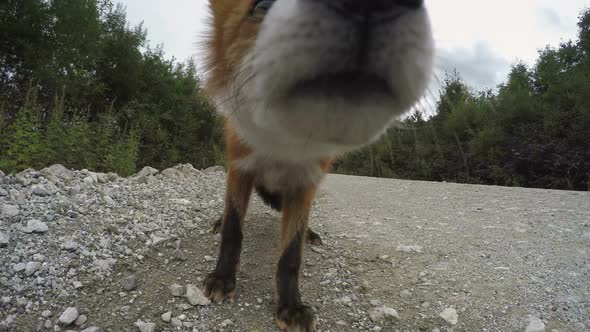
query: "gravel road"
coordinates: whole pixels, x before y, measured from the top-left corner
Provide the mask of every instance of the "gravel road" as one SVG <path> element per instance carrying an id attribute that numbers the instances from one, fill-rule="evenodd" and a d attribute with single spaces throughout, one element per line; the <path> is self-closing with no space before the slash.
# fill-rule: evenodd
<path id="1" fill-rule="evenodd" d="M 320 331 L 590 331 L 590 193 L 390 180 L 330 175 L 321 187 L 313 212 L 312 227 L 323 236 L 324 246 L 306 247 L 302 283 L 303 299 L 315 307 Z M 130 178 L 85 171 L 72 171 L 56 165 L 40 171 L 29 170 L 14 176 L 0 176 L 0 331 L 274 331 L 273 276 L 277 258 L 279 216 L 254 198 L 246 223 L 244 249 L 238 280 L 238 297 L 235 303 L 209 304 L 196 288 L 215 263 L 218 236 L 208 233 L 209 225 L 221 215 L 225 176 L 219 169 L 197 170 L 186 164 L 160 172 L 149 168 Z"/>

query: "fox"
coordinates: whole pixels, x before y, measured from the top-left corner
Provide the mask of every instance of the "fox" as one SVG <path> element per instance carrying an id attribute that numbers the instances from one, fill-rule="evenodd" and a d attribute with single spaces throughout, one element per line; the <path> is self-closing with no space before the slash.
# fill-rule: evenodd
<path id="1" fill-rule="evenodd" d="M 221 233 L 219 253 L 214 270 L 206 275 L 202 284 L 205 295 L 214 302 L 232 301 L 236 295 L 236 274 L 239 268 L 244 222 L 252 192 L 256 192 L 272 208 L 281 211 L 280 241 L 275 280 L 275 320 L 279 329 L 290 332 L 317 331 L 314 310 L 303 302 L 299 286 L 299 276 L 305 242 L 321 245 L 321 237 L 309 227 L 311 209 L 318 186 L 338 157 L 374 142 L 419 102 L 427 90 L 433 71 L 434 45 L 430 17 L 422 0 L 209 0 L 210 15 L 205 43 L 206 92 L 223 116 L 227 159 L 227 180 L 223 216 L 213 227 Z"/>

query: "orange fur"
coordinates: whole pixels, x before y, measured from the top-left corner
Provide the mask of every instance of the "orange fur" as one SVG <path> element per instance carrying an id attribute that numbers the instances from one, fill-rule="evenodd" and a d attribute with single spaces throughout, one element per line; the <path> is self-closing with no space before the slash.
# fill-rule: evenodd
<path id="1" fill-rule="evenodd" d="M 206 69 L 208 73 L 207 90 L 213 96 L 217 94 L 222 88 L 227 87 L 232 77 L 237 74 L 236 69 L 243 57 L 245 53 L 254 43 L 258 30 L 258 25 L 248 19 L 248 14 L 252 1 L 246 0 L 210 0 L 210 8 L 214 17 L 210 20 L 211 32 L 207 37 L 205 42 L 206 58 Z"/>

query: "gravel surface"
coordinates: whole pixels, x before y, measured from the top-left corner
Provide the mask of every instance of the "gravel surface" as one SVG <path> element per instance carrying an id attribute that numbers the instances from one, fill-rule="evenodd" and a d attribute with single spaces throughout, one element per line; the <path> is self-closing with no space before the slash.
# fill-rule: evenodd
<path id="1" fill-rule="evenodd" d="M 306 248 L 302 274 L 302 297 L 316 309 L 319 331 L 590 331 L 590 193 L 390 180 L 330 175 L 322 186 L 312 215 L 312 227 L 323 236 L 324 246 Z M 203 298 L 200 288 L 203 277 L 214 266 L 219 237 L 207 231 L 222 212 L 225 175 L 220 168 L 197 170 L 188 164 L 161 171 L 149 167 L 132 177 L 69 170 L 57 165 L 40 171 L 28 170 L 14 176 L 0 175 L 0 331 L 274 331 L 273 277 L 277 258 L 279 216 L 254 198 L 247 220 L 236 302 L 217 305 Z"/>

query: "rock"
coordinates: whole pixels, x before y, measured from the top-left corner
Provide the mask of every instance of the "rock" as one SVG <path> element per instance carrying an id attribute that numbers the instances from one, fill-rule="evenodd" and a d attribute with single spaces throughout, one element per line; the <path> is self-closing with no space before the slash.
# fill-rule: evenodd
<path id="1" fill-rule="evenodd" d="M 115 201 L 109 196 L 104 196 L 103 199 L 107 205 L 114 205 L 115 203 Z"/>
<path id="2" fill-rule="evenodd" d="M 125 291 L 132 291 L 138 288 L 138 281 L 136 275 L 132 274 L 125 279 L 124 287 L 123 287 Z"/>
<path id="3" fill-rule="evenodd" d="M 18 273 L 19 272 L 24 271 L 26 268 L 26 264 L 21 262 L 22 263 L 18 263 L 13 266 L 13 270 Z"/>
<path id="4" fill-rule="evenodd" d="M 45 233 L 49 230 L 47 224 L 38 220 L 33 219 L 28 221 L 26 227 L 22 229 L 23 232 L 28 233 Z"/>
<path id="5" fill-rule="evenodd" d="M 81 326 L 85 324 L 87 320 L 87 316 L 85 315 L 80 315 L 74 322 L 76 326 Z"/>
<path id="6" fill-rule="evenodd" d="M 141 171 L 137 173 L 134 177 L 147 176 L 153 176 L 158 174 L 159 172 L 160 171 L 152 167 L 146 166 Z"/>
<path id="7" fill-rule="evenodd" d="M 131 178 L 131 181 L 133 181 L 139 184 L 149 184 L 149 181 L 148 176 L 137 176 L 139 177 L 135 177 Z"/>
<path id="8" fill-rule="evenodd" d="M 72 240 L 69 240 L 62 245 L 62 249 L 67 251 L 71 251 L 71 252 L 76 250 L 77 248 L 78 250 L 79 245 L 78 243 Z"/>
<path id="9" fill-rule="evenodd" d="M 169 288 L 172 295 L 176 297 L 180 297 L 184 295 L 185 294 L 185 290 L 183 286 L 178 284 L 171 284 Z"/>
<path id="10" fill-rule="evenodd" d="M 106 174 L 102 173 L 97 173 L 97 179 L 99 183 L 103 184 L 109 182 L 108 177 Z"/>
<path id="11" fill-rule="evenodd" d="M 69 325 L 75 321 L 78 317 L 78 312 L 77 308 L 73 307 L 68 307 L 61 315 L 59 318 L 59 323 L 63 325 Z"/>
<path id="12" fill-rule="evenodd" d="M 64 180 L 69 180 L 73 177 L 74 173 L 74 172 L 69 170 L 63 166 L 59 164 L 56 164 L 44 169 L 43 169 L 39 172 L 43 175 L 53 175 L 58 177 Z"/>
<path id="13" fill-rule="evenodd" d="M 34 195 L 43 197 L 50 196 L 50 194 L 43 186 L 39 185 L 33 185 L 31 192 Z"/>
<path id="14" fill-rule="evenodd" d="M 101 271 L 106 272 L 111 272 L 114 265 L 117 261 L 116 259 L 110 258 L 109 259 L 99 260 L 95 260 L 93 263 L 96 268 Z"/>
<path id="15" fill-rule="evenodd" d="M 400 252 L 413 253 L 421 253 L 423 252 L 423 248 L 422 246 L 414 245 L 399 245 L 396 249 L 396 251 Z"/>
<path id="16" fill-rule="evenodd" d="M 75 289 L 79 289 L 83 287 L 83 284 L 79 281 L 75 281 L 71 284 L 73 285 Z"/>
<path id="17" fill-rule="evenodd" d="M 139 328 L 140 332 L 155 332 L 156 330 L 156 324 L 154 323 L 142 322 L 144 321 L 139 320 L 137 321 L 136 321 L 134 325 Z"/>
<path id="18" fill-rule="evenodd" d="M 1 215 L 4 217 L 9 218 L 18 216 L 20 213 L 20 211 L 18 207 L 16 206 L 5 204 L 4 206 L 3 204 Z"/>
<path id="19" fill-rule="evenodd" d="M 185 254 L 182 250 L 178 249 L 175 249 L 173 253 L 173 257 L 175 260 L 182 261 L 186 261 L 187 259 L 186 255 Z"/>
<path id="20" fill-rule="evenodd" d="M 204 259 L 206 262 L 210 262 L 215 261 L 215 260 L 216 259 L 211 256 L 206 255 L 205 257 L 204 255 Z"/>
<path id="21" fill-rule="evenodd" d="M 376 322 L 383 321 L 395 318 L 395 319 L 399 319 L 399 315 L 396 310 L 388 307 L 383 306 L 381 307 L 377 307 L 370 310 L 369 313 L 370 317 L 373 322 Z"/>
<path id="22" fill-rule="evenodd" d="M 9 236 L 6 234 L 0 231 L 0 248 L 3 248 L 8 246 L 9 242 Z"/>
<path id="23" fill-rule="evenodd" d="M 162 175 L 166 177 L 176 177 L 180 174 L 179 173 L 176 169 L 173 168 L 169 168 L 162 171 L 161 174 Z"/>
<path id="24" fill-rule="evenodd" d="M 173 312 L 169 311 L 161 315 L 161 317 L 162 321 L 167 322 L 167 323 L 171 321 L 171 317 L 172 313 Z"/>
<path id="25" fill-rule="evenodd" d="M 41 262 L 35 262 L 31 261 L 26 264 L 25 273 L 27 276 L 31 276 L 40 269 L 40 268 L 42 264 Z"/>
<path id="26" fill-rule="evenodd" d="M 52 316 L 52 312 L 48 310 L 44 310 L 41 314 L 41 315 L 43 318 L 47 318 Z"/>
<path id="27" fill-rule="evenodd" d="M 109 182 L 116 181 L 118 178 L 119 180 L 119 175 L 116 173 L 115 173 L 110 172 L 106 174 L 107 179 Z"/>
<path id="28" fill-rule="evenodd" d="M 438 315 L 441 317 L 448 323 L 453 326 L 457 324 L 458 322 L 458 314 L 455 308 L 446 308 Z"/>
<path id="29" fill-rule="evenodd" d="M 232 326 L 233 324 L 233 323 L 230 319 L 226 319 L 220 324 L 223 328 L 224 327 Z"/>
<path id="30" fill-rule="evenodd" d="M 176 318 L 172 318 L 171 320 L 171 324 L 176 327 L 178 328 L 182 327 L 182 321 L 180 319 Z"/>
<path id="31" fill-rule="evenodd" d="M 212 173 L 221 172 L 225 172 L 225 168 L 222 166 L 213 166 L 208 168 L 203 171 L 205 173 Z"/>
<path id="32" fill-rule="evenodd" d="M 99 327 L 94 326 L 90 326 L 92 327 L 89 327 L 85 329 L 80 331 L 81 332 L 103 332 L 103 329 Z"/>
<path id="33" fill-rule="evenodd" d="M 526 327 L 525 332 L 544 332 L 545 330 L 545 325 L 543 321 L 542 321 L 538 318 L 534 316 L 529 316 L 527 320 L 527 324 Z"/>
<path id="34" fill-rule="evenodd" d="M 194 285 L 190 284 L 186 286 L 186 297 L 190 304 L 194 306 L 206 306 L 210 304 L 211 302 L 203 293 L 199 288 Z"/>
<path id="35" fill-rule="evenodd" d="M 222 239 L 222 237 L 221 233 L 218 233 L 214 235 L 214 241 L 220 243 Z M 312 247 L 312 249 L 314 248 L 316 247 Z"/>
<path id="36" fill-rule="evenodd" d="M 47 329 L 51 329 L 53 327 L 53 323 L 52 320 L 49 319 L 45 320 L 44 325 L 44 327 Z"/>

